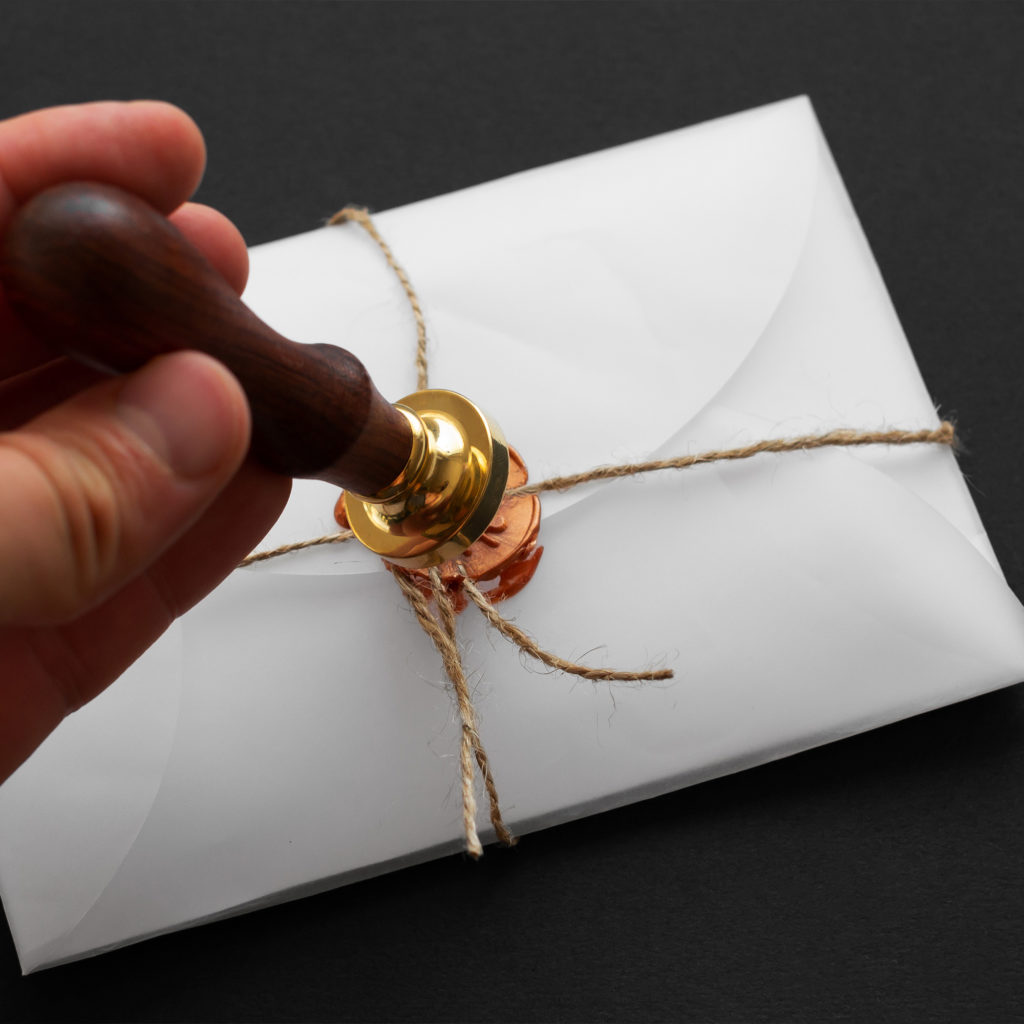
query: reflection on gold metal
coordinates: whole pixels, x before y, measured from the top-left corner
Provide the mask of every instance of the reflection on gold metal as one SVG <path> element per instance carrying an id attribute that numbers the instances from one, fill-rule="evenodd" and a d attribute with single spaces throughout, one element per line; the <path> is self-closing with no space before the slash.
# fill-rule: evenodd
<path id="1" fill-rule="evenodd" d="M 345 521 L 366 548 L 405 568 L 430 567 L 457 557 L 484 533 L 497 512 L 503 498 L 509 470 L 508 447 L 501 432 L 476 405 L 452 391 L 423 390 L 403 398 L 396 406 L 407 417 L 413 432 L 413 449 L 405 469 L 386 489 L 371 497 L 345 493 L 339 501 L 335 517 Z"/>
<path id="2" fill-rule="evenodd" d="M 466 578 L 478 583 L 491 605 L 517 594 L 533 577 L 544 549 L 537 545 L 541 513 L 540 500 L 534 495 L 509 495 L 508 491 L 526 484 L 528 477 L 526 466 L 514 448 L 509 448 L 510 466 L 506 494 L 496 514 L 483 534 L 456 560 L 445 562 L 438 567 L 440 581 L 458 614 L 467 606 L 467 598 L 463 586 Z M 409 569 L 406 575 L 428 599 L 433 596 L 433 587 L 427 571 L 422 569 Z"/>

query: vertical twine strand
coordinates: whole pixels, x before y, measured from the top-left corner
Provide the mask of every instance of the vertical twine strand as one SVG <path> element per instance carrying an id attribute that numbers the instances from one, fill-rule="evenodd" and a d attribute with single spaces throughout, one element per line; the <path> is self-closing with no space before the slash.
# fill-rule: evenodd
<path id="1" fill-rule="evenodd" d="M 430 569 L 429 577 L 443 632 L 445 642 L 439 649 L 447 674 L 453 685 L 460 721 L 460 768 L 467 849 L 471 856 L 478 858 L 483 853 L 476 826 L 476 803 L 473 785 L 473 755 L 475 744 L 475 726 L 473 710 L 464 669 L 456 640 L 454 614 L 444 592 L 437 569 Z"/>
<path id="2" fill-rule="evenodd" d="M 490 764 L 478 732 L 475 713 L 456 637 L 455 611 L 436 570 L 431 570 L 430 581 L 438 617 L 431 613 L 428 599 L 399 568 L 389 566 L 393 576 L 410 605 L 421 627 L 432 640 L 442 659 L 446 674 L 452 683 L 460 720 L 460 773 L 464 828 L 467 852 L 474 858 L 480 857 L 483 851 L 476 825 L 477 804 L 473 786 L 475 759 L 480 771 L 489 802 L 489 817 L 499 839 L 508 845 L 514 845 L 516 839 L 503 822 L 497 790 Z"/>
<path id="3" fill-rule="evenodd" d="M 418 297 L 406 272 L 397 261 L 392 251 L 377 230 L 366 207 L 346 206 L 331 217 L 327 224 L 335 225 L 351 222 L 356 223 L 365 230 L 378 246 L 400 282 L 410 304 L 416 325 L 417 337 L 416 363 L 417 375 L 417 390 L 425 390 L 428 386 L 428 367 L 426 349 L 427 344 L 425 320 Z"/>
<path id="4" fill-rule="evenodd" d="M 464 736 L 468 736 L 471 747 L 483 780 L 489 803 L 489 817 L 499 839 L 508 845 L 515 845 L 516 839 L 503 823 L 497 790 L 488 758 L 478 731 L 475 713 L 459 651 L 456 632 L 456 612 L 452 601 L 442 581 L 438 568 L 431 568 L 429 574 L 434 600 L 437 607 L 443 628 L 449 640 L 450 649 L 456 654 L 457 666 L 447 666 L 456 694 Z"/>

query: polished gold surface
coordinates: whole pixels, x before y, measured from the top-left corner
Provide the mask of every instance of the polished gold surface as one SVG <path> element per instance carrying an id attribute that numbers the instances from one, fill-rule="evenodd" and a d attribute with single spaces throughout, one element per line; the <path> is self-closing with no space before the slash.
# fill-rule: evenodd
<path id="1" fill-rule="evenodd" d="M 404 472 L 383 491 L 371 496 L 344 493 L 341 504 L 349 527 L 366 547 L 397 565 L 409 568 L 426 568 L 457 557 L 486 531 L 502 502 L 509 470 L 508 448 L 500 429 L 473 403 L 452 391 L 426 390 L 413 393 L 396 404 L 407 418 L 413 431 L 413 449 Z"/>
<path id="2" fill-rule="evenodd" d="M 455 560 L 448 561 L 438 566 L 441 581 L 456 611 L 461 612 L 468 605 L 463 583 L 465 578 L 481 584 L 488 600 L 492 605 L 513 596 L 523 589 L 534 575 L 544 549 L 537 545 L 541 515 L 540 499 L 535 495 L 511 495 L 507 492 L 528 483 L 528 473 L 524 462 L 514 448 L 509 448 L 510 466 L 505 495 L 497 512 L 482 535 Z M 433 595 L 433 588 L 426 569 L 407 569 L 407 576 L 428 599 Z"/>

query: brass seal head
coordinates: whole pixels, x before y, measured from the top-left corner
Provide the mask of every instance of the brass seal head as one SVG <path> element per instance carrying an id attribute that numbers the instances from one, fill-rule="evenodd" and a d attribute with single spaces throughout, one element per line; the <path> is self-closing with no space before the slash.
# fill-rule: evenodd
<path id="1" fill-rule="evenodd" d="M 408 419 L 413 435 L 412 451 L 404 471 L 386 489 L 370 497 L 347 492 L 343 497 L 345 516 L 358 541 L 387 560 L 405 568 L 428 568 L 457 557 L 483 534 L 496 514 L 504 496 L 509 470 L 509 450 L 501 430 L 477 406 L 459 394 L 444 390 L 422 390 L 401 399 L 395 406 Z"/>

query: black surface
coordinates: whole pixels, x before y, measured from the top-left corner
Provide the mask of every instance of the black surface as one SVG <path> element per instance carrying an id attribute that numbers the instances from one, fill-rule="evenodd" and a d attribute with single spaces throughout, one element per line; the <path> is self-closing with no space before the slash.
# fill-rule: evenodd
<path id="1" fill-rule="evenodd" d="M 946 413 L 954 412 L 970 448 L 963 464 L 1010 584 L 1024 595 L 1021 369 L 1024 248 L 1024 6 L 1013 3 L 377 4 L 7 3 L 0 8 L 0 117 L 51 103 L 110 97 L 158 96 L 182 104 L 207 132 L 211 162 L 199 198 L 228 212 L 253 244 L 310 228 L 348 200 L 383 209 L 511 172 L 805 92 L 811 95 L 931 391 Z M 1024 714 L 1018 686 L 753 771 L 530 837 L 513 852 L 490 851 L 479 865 L 454 858 L 21 979 L 9 935 L 0 932 L 0 1017 L 4 1020 L 899 1020 L 1024 1021 Z"/>

